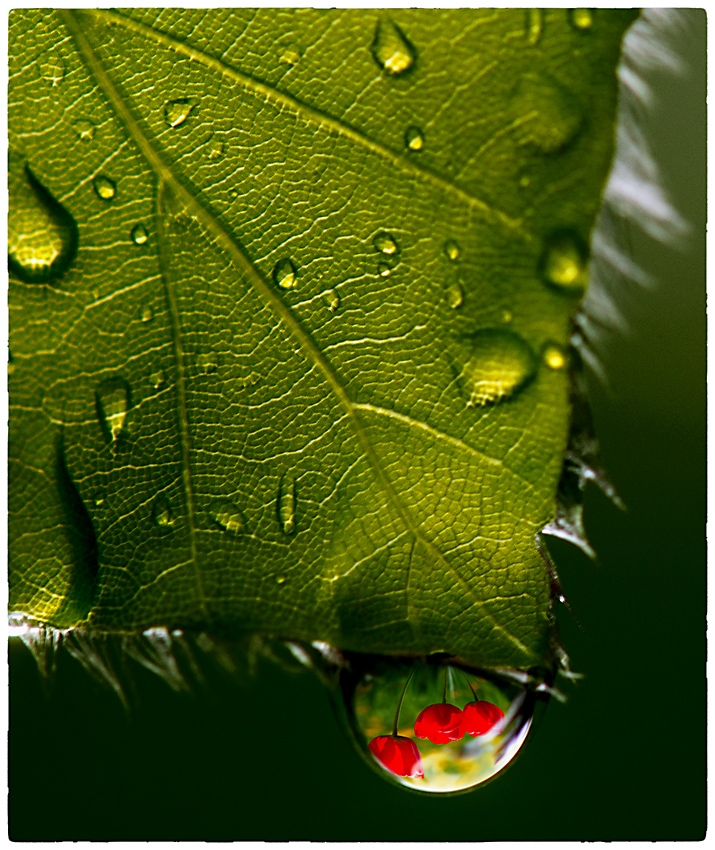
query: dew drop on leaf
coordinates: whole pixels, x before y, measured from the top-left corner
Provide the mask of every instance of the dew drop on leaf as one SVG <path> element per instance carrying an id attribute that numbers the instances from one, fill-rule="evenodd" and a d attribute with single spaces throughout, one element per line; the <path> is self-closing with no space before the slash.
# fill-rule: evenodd
<path id="1" fill-rule="evenodd" d="M 238 507 L 232 501 L 225 499 L 221 499 L 213 501 L 209 509 L 209 513 L 211 518 L 217 526 L 226 531 L 233 534 L 239 534 L 245 531 L 246 525 L 245 517 Z"/>
<path id="2" fill-rule="evenodd" d="M 153 318 L 153 309 L 148 304 L 142 308 L 141 317 L 142 322 L 150 322 Z"/>
<path id="3" fill-rule="evenodd" d="M 150 385 L 155 389 L 161 389 L 165 384 L 167 379 L 166 374 L 163 370 L 157 370 L 151 374 L 150 379 Z"/>
<path id="4" fill-rule="evenodd" d="M 285 576 L 279 576 L 277 577 L 276 578 L 276 582 L 279 586 L 280 585 L 284 584 L 287 580 Z"/>
<path id="5" fill-rule="evenodd" d="M 99 175 L 94 178 L 93 183 L 97 196 L 103 200 L 110 200 L 114 198 L 116 191 L 116 184 L 109 178 L 105 176 Z"/>
<path id="6" fill-rule="evenodd" d="M 18 157 L 10 155 L 8 165 L 8 186 L 9 198 L 8 221 L 8 263 L 10 271 L 26 283 L 47 283 L 61 276 L 69 267 L 76 256 L 78 244 L 78 228 L 72 216 L 35 177 L 27 165 Z"/>
<path id="7" fill-rule="evenodd" d="M 371 49 L 374 58 L 380 69 L 392 76 L 399 76 L 412 68 L 415 62 L 416 52 L 412 45 L 399 27 L 391 21 L 382 20 L 377 24 Z"/>
<path id="8" fill-rule="evenodd" d="M 199 373 L 204 375 L 215 374 L 218 370 L 219 367 L 218 356 L 212 352 L 198 354 L 196 361 Z"/>
<path id="9" fill-rule="evenodd" d="M 163 495 L 159 495 L 154 501 L 152 508 L 152 519 L 157 526 L 166 527 L 173 524 L 173 517 L 169 500 Z"/>
<path id="10" fill-rule="evenodd" d="M 339 308 L 340 304 L 340 298 L 338 294 L 335 290 L 331 289 L 325 292 L 323 297 L 327 305 L 331 312 L 335 312 Z"/>
<path id="11" fill-rule="evenodd" d="M 568 358 L 566 353 L 561 346 L 554 344 L 549 344 L 544 349 L 542 355 L 544 364 L 551 370 L 556 371 L 563 369 L 568 364 Z"/>
<path id="12" fill-rule="evenodd" d="M 537 361 L 532 349 L 522 337 L 512 331 L 497 329 L 486 329 L 477 332 L 464 339 L 469 355 L 459 376 L 460 385 L 469 407 L 473 407 L 496 403 L 505 400 L 524 387 L 535 374 Z"/>
<path id="13" fill-rule="evenodd" d="M 284 476 L 280 481 L 277 500 L 277 515 L 280 526 L 286 534 L 293 534 L 296 529 L 296 489 L 295 480 L 289 476 Z"/>
<path id="14" fill-rule="evenodd" d="M 447 298 L 450 308 L 455 309 L 461 307 L 464 301 L 464 294 L 460 283 L 456 282 L 449 286 L 447 293 Z"/>
<path id="15" fill-rule="evenodd" d="M 226 143 L 221 137 L 213 136 L 208 144 L 208 157 L 212 160 L 218 160 L 224 155 L 225 151 Z"/>
<path id="16" fill-rule="evenodd" d="M 131 235 L 132 241 L 137 245 L 142 245 L 146 243 L 148 239 L 148 232 L 146 228 L 143 224 L 137 224 L 132 228 Z"/>
<path id="17" fill-rule="evenodd" d="M 460 252 L 460 248 L 457 242 L 453 240 L 447 240 L 444 245 L 443 249 L 445 254 L 450 261 L 455 261 L 459 258 Z"/>
<path id="18" fill-rule="evenodd" d="M 164 119 L 166 124 L 173 128 L 178 127 L 184 123 L 193 109 L 193 104 L 191 104 L 187 98 L 182 98 L 167 102 L 164 108 Z"/>
<path id="19" fill-rule="evenodd" d="M 547 239 L 540 262 L 541 273 L 546 283 L 564 292 L 579 296 L 584 292 L 587 281 L 587 250 L 585 245 L 576 233 L 566 230 L 558 230 Z"/>
<path id="20" fill-rule="evenodd" d="M 282 64 L 286 64 L 292 66 L 296 65 L 301 59 L 302 53 L 300 46 L 294 43 L 290 43 L 281 50 L 279 60 Z"/>
<path id="21" fill-rule="evenodd" d="M 373 238 L 373 244 L 376 250 L 386 255 L 391 256 L 396 255 L 399 249 L 396 240 L 392 235 L 385 231 L 381 231 Z"/>
<path id="22" fill-rule="evenodd" d="M 129 385 L 123 378 L 117 376 L 102 381 L 96 391 L 96 406 L 100 425 L 105 436 L 109 442 L 114 442 L 121 436 L 125 429 L 127 415 L 131 405 L 131 393 Z"/>
<path id="23" fill-rule="evenodd" d="M 591 9 L 587 8 L 576 8 L 571 10 L 570 11 L 569 16 L 573 27 L 578 30 L 585 31 L 589 30 L 593 24 L 593 13 Z"/>
<path id="24" fill-rule="evenodd" d="M 41 64 L 41 72 L 44 79 L 50 86 L 54 87 L 60 85 L 64 78 L 65 74 L 65 66 L 63 60 L 56 56 L 50 54 Z"/>
<path id="25" fill-rule="evenodd" d="M 410 126 L 405 133 L 405 143 L 408 148 L 413 151 L 421 151 L 424 146 L 424 136 L 420 128 L 416 126 Z"/>
<path id="26" fill-rule="evenodd" d="M 84 119 L 76 120 L 71 126 L 81 141 L 84 141 L 88 142 L 93 140 L 95 135 L 95 126 L 91 121 Z"/>
<path id="27" fill-rule="evenodd" d="M 296 280 L 297 274 L 295 266 L 290 259 L 286 258 L 276 263 L 273 270 L 273 278 L 275 283 L 280 287 L 287 290 L 294 288 Z"/>
<path id="28" fill-rule="evenodd" d="M 378 263 L 378 275 L 385 278 L 390 276 L 392 269 L 390 265 L 386 263 Z"/>

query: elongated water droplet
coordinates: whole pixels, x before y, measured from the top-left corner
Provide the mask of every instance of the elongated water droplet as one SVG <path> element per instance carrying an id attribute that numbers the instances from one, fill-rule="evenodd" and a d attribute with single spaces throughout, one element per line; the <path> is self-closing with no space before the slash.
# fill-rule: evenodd
<path id="1" fill-rule="evenodd" d="M 234 534 L 239 534 L 245 531 L 246 527 L 245 517 L 238 507 L 232 501 L 225 499 L 214 500 L 209 509 L 209 513 L 212 519 L 219 527 L 228 532 Z"/>
<path id="2" fill-rule="evenodd" d="M 142 308 L 141 314 L 141 318 L 142 322 L 150 322 L 153 318 L 153 309 L 148 304 Z"/>
<path id="3" fill-rule="evenodd" d="M 444 245 L 444 252 L 448 259 L 452 261 L 456 261 L 459 257 L 460 253 L 460 248 L 457 242 L 453 240 L 447 240 Z"/>
<path id="4" fill-rule="evenodd" d="M 579 296 L 584 292 L 587 282 L 587 265 L 588 255 L 586 246 L 583 240 L 574 232 L 566 230 L 555 231 L 547 240 L 540 261 L 540 271 L 547 284 L 563 292 L 574 295 Z"/>
<path id="5" fill-rule="evenodd" d="M 152 518 L 155 524 L 161 527 L 171 526 L 174 522 L 170 503 L 167 497 L 163 495 L 159 495 L 154 501 L 152 509 Z"/>
<path id="6" fill-rule="evenodd" d="M 62 59 L 57 56 L 50 55 L 41 63 L 41 70 L 44 80 L 52 87 L 60 85 L 65 75 L 65 65 Z"/>
<path id="7" fill-rule="evenodd" d="M 563 149 L 576 138 L 584 123 L 584 112 L 575 96 L 559 82 L 545 73 L 527 73 L 521 77 L 509 106 L 514 118 L 522 122 L 519 131 L 521 143 L 533 146 L 543 153 L 551 154 Z"/>
<path id="8" fill-rule="evenodd" d="M 295 481 L 292 477 L 284 476 L 280 481 L 277 500 L 277 515 L 279 523 L 283 531 L 287 534 L 291 534 L 295 532 L 296 528 L 296 486 Z"/>
<path id="9" fill-rule="evenodd" d="M 99 175 L 94 178 L 93 183 L 97 196 L 103 200 L 110 200 L 115 197 L 116 189 L 116 184 L 109 178 L 105 176 Z"/>
<path id="10" fill-rule="evenodd" d="M 591 9 L 587 8 L 577 8 L 571 10 L 569 14 L 570 20 L 574 28 L 582 31 L 589 30 L 593 24 L 593 13 Z"/>
<path id="11" fill-rule="evenodd" d="M 297 274 L 295 266 L 290 259 L 286 258 L 276 262 L 273 271 L 273 278 L 275 283 L 282 288 L 287 290 L 295 287 Z"/>
<path id="12" fill-rule="evenodd" d="M 378 264 L 378 272 L 379 276 L 385 278 L 390 276 L 392 269 L 390 265 L 382 262 Z"/>
<path id="13" fill-rule="evenodd" d="M 537 45 L 541 38 L 543 29 L 543 10 L 536 8 L 526 9 L 526 41 L 528 45 L 532 46 Z"/>
<path id="14" fill-rule="evenodd" d="M 481 406 L 500 402 L 510 397 L 525 386 L 535 374 L 537 361 L 533 351 L 523 338 L 511 331 L 498 329 L 487 329 L 476 332 L 465 340 L 469 352 L 469 356 L 459 376 L 462 392 L 466 397 L 468 407 Z"/>
<path id="15" fill-rule="evenodd" d="M 110 442 L 114 442 L 123 434 L 126 424 L 127 415 L 131 405 L 131 391 L 128 383 L 122 377 L 112 377 L 101 382 L 96 391 L 96 406 L 101 427 L 106 439 Z"/>
<path id="16" fill-rule="evenodd" d="M 166 374 L 163 370 L 157 370 L 151 374 L 150 379 L 150 385 L 155 389 L 161 389 L 165 384 L 167 379 Z"/>
<path id="17" fill-rule="evenodd" d="M 75 121 L 72 125 L 73 129 L 76 133 L 81 141 L 89 142 L 93 140 L 95 135 L 95 126 L 91 121 L 84 119 Z"/>
<path id="18" fill-rule="evenodd" d="M 447 293 L 447 297 L 449 305 L 452 309 L 456 309 L 462 306 L 464 299 L 464 294 L 461 286 L 457 281 L 449 286 Z"/>
<path id="19" fill-rule="evenodd" d="M 26 283 L 45 283 L 58 278 L 67 270 L 76 256 L 78 245 L 78 230 L 75 220 L 69 213 L 34 176 L 27 165 L 11 154 L 8 164 L 8 184 L 9 198 L 8 221 L 8 263 L 10 271 Z"/>
<path id="20" fill-rule="evenodd" d="M 405 133 L 405 143 L 408 148 L 413 151 L 421 151 L 424 146 L 424 136 L 420 128 L 416 126 L 410 126 Z"/>
<path id="21" fill-rule="evenodd" d="M 193 104 L 191 104 L 187 98 L 180 98 L 167 103 L 164 108 L 164 115 L 165 123 L 172 128 L 176 128 L 184 123 L 193 109 Z"/>
<path id="22" fill-rule="evenodd" d="M 371 49 L 374 58 L 380 69 L 392 76 L 398 76 L 408 71 L 414 66 L 416 57 L 416 50 L 399 27 L 390 20 L 382 20 L 377 24 Z"/>
<path id="23" fill-rule="evenodd" d="M 393 256 L 397 254 L 399 250 L 399 247 L 394 237 L 389 233 L 385 231 L 378 232 L 373 240 L 373 244 L 376 250 L 388 256 Z"/>
<path id="24" fill-rule="evenodd" d="M 335 312 L 339 308 L 340 304 L 340 299 L 338 294 L 335 290 L 331 289 L 325 292 L 323 297 L 327 305 L 331 312 Z"/>
<path id="25" fill-rule="evenodd" d="M 380 775 L 389 782 L 425 793 L 447 794 L 473 788 L 493 778 L 515 758 L 529 733 L 535 708 L 548 700 L 548 693 L 533 687 L 528 688 L 508 678 L 451 664 L 431 657 L 407 662 L 385 657 L 351 656 L 349 664 L 338 668 L 340 693 L 346 708 L 347 731 Z M 429 712 L 440 709 L 445 702 L 452 724 L 448 733 L 440 736 L 435 723 L 429 723 Z M 328 662 L 315 659 L 314 663 L 323 669 Z M 391 737 L 397 717 L 397 738 Z M 444 740 L 435 744 L 431 738 Z"/>
<path id="26" fill-rule="evenodd" d="M 137 224 L 132 228 L 131 235 L 132 241 L 137 245 L 142 245 L 146 243 L 148 239 L 148 232 L 146 228 L 143 224 Z"/>
<path id="27" fill-rule="evenodd" d="M 563 369 L 568 364 L 568 355 L 562 347 L 555 344 L 549 344 L 544 348 L 542 356 L 544 364 L 550 369 L 556 371 Z"/>

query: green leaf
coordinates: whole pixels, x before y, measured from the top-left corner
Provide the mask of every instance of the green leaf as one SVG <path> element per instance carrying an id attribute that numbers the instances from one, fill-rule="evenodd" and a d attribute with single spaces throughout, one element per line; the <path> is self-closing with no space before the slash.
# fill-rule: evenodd
<path id="1" fill-rule="evenodd" d="M 569 324 L 585 285 L 588 241 L 612 152 L 618 49 L 632 10 L 201 10 L 115 11 L 15 10 L 10 17 L 9 132 L 10 136 L 11 390 L 10 485 L 11 607 L 53 625 L 125 632 L 162 624 L 235 636 L 251 631 L 326 642 L 358 651 L 420 653 L 442 650 L 486 666 L 528 666 L 545 661 L 552 637 L 549 578 L 534 537 L 552 517 L 569 427 Z"/>

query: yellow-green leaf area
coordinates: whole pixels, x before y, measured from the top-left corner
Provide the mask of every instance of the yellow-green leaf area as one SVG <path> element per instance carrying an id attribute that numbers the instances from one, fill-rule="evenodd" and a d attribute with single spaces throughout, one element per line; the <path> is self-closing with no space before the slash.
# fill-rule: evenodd
<path id="1" fill-rule="evenodd" d="M 121 632 L 163 625 L 234 635 L 258 632 L 380 653 L 449 652 L 481 665 L 526 667 L 545 661 L 552 632 L 548 573 L 538 554 L 534 535 L 552 518 L 569 425 L 568 370 L 545 367 L 540 351 L 568 346 L 570 321 L 584 286 L 581 266 L 560 286 L 554 271 L 587 259 L 583 253 L 553 256 L 559 245 L 587 246 L 612 152 L 618 50 L 632 11 L 595 10 L 590 28 L 576 28 L 566 10 L 140 10 L 16 10 L 10 14 L 9 138 L 15 172 L 30 185 L 21 228 L 33 217 L 32 198 L 42 199 L 34 241 L 66 232 L 47 216 L 61 208 L 76 224 L 79 244 L 71 262 L 31 278 L 11 273 L 10 606 L 51 624 Z"/>

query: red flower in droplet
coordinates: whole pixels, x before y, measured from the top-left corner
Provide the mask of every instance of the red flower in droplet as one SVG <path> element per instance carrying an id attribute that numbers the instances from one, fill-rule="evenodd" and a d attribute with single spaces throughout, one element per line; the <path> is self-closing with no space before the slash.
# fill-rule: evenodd
<path id="1" fill-rule="evenodd" d="M 504 716 L 503 711 L 497 706 L 487 701 L 477 701 L 466 704 L 463 714 L 462 729 L 462 734 L 469 734 L 473 736 L 483 735 L 492 729 Z"/>
<path id="2" fill-rule="evenodd" d="M 383 766 L 396 775 L 414 778 L 423 776 L 423 771 L 421 757 L 417 746 L 411 739 L 401 736 L 382 735 L 372 739 L 369 744 L 369 749 L 374 756 Z"/>
<path id="3" fill-rule="evenodd" d="M 419 738 L 426 738 L 437 745 L 460 739 L 465 734 L 461 729 L 463 717 L 463 712 L 455 706 L 447 703 L 429 705 L 419 714 L 414 727 L 415 735 Z"/>

